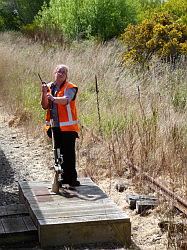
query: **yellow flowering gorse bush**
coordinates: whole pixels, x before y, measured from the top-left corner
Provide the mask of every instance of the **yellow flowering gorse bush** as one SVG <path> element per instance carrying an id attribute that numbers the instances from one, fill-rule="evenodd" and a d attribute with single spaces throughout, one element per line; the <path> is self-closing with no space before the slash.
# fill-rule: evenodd
<path id="1" fill-rule="evenodd" d="M 181 55 L 187 56 L 187 25 L 179 22 L 171 14 L 165 13 L 157 14 L 150 20 L 145 20 L 141 23 L 137 25 L 130 25 L 126 28 L 124 33 L 122 35 L 122 40 L 126 46 L 126 50 L 124 54 L 124 60 L 126 63 L 131 62 L 138 62 L 143 63 L 147 62 L 155 55 L 162 59 L 166 61 L 172 61 L 176 59 Z"/>

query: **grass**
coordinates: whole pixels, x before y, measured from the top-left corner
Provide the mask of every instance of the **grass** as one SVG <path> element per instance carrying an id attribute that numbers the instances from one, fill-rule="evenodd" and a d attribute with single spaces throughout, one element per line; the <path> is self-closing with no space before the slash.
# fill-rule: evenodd
<path id="1" fill-rule="evenodd" d="M 102 44 L 91 42 L 74 43 L 70 46 L 62 47 L 55 45 L 51 47 L 34 43 L 15 33 L 0 33 L 0 65 L 1 69 L 0 74 L 1 100 L 14 112 L 26 112 L 31 119 L 33 124 L 43 124 L 44 113 L 40 107 L 40 82 L 37 75 L 38 71 L 45 81 L 53 80 L 52 72 L 57 63 L 63 63 L 70 66 L 70 80 L 78 85 L 79 89 L 78 102 L 78 107 L 82 128 L 77 149 L 77 158 L 83 174 L 91 176 L 96 181 L 103 178 L 121 177 L 125 176 L 126 166 L 124 162 L 125 157 L 154 177 L 163 181 L 181 197 L 187 198 L 187 173 L 186 169 L 187 149 L 187 127 L 186 123 L 187 111 L 187 89 L 186 85 L 187 79 L 186 62 L 182 60 L 173 68 L 168 64 L 153 60 L 149 70 L 143 71 L 138 68 L 123 68 L 121 62 L 121 56 L 123 52 L 123 46 L 117 41 Z M 97 75 L 99 91 L 98 95 L 101 120 L 99 125 L 98 114 L 98 106 L 95 85 L 95 75 Z M 101 124 L 102 136 L 99 129 Z"/>

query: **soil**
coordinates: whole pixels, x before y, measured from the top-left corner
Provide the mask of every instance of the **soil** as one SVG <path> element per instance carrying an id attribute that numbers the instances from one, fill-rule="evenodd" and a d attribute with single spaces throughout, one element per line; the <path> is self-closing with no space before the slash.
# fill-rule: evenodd
<path id="1" fill-rule="evenodd" d="M 16 203 L 19 203 L 18 190 L 18 182 L 25 180 L 29 181 L 36 180 L 52 180 L 52 170 L 48 167 L 52 165 L 51 145 L 44 139 L 44 135 L 37 136 L 39 133 L 32 132 L 28 130 L 26 125 L 22 126 L 20 125 L 21 121 L 5 111 L 2 105 L 0 107 L 0 188 L 0 206 Z M 143 216 L 138 214 L 133 210 L 129 209 L 129 205 L 125 201 L 126 194 L 134 193 L 134 187 L 131 179 L 122 179 L 125 184 L 125 189 L 122 193 L 116 190 L 116 182 L 119 182 L 119 179 L 105 179 L 98 182 L 99 186 L 117 203 L 119 207 L 125 211 L 130 218 L 132 225 L 132 245 L 130 249 L 151 250 L 155 249 L 158 250 L 163 250 L 168 249 L 167 246 L 168 239 L 167 232 L 162 232 L 158 225 L 160 218 L 159 209 L 150 210 L 147 214 Z M 118 246 L 105 246 L 100 247 L 94 246 L 84 246 L 74 249 L 125 249 Z M 39 249 L 38 245 L 33 247 L 19 248 L 7 248 L 10 249 Z M 36 127 L 33 131 L 37 131 Z M 61 248 L 64 249 L 71 249 L 69 248 Z"/>

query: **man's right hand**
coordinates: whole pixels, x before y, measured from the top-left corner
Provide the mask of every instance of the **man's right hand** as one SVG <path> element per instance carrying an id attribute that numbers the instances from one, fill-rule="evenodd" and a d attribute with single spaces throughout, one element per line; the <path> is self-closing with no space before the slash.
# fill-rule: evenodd
<path id="1" fill-rule="evenodd" d="M 42 92 L 43 94 L 47 94 L 48 90 L 48 87 L 46 83 L 44 82 L 42 82 Z"/>

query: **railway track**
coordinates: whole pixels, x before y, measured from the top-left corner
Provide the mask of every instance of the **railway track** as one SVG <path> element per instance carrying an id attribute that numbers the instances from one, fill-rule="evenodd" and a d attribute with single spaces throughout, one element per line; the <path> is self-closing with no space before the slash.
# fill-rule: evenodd
<path id="1" fill-rule="evenodd" d="M 142 179 L 149 183 L 149 186 L 150 188 L 158 193 L 160 193 L 165 196 L 167 200 L 171 201 L 173 206 L 176 208 L 186 216 L 187 216 L 187 201 L 178 196 L 173 192 L 171 191 L 162 184 L 154 179 L 154 178 L 150 176 L 146 173 L 142 172 L 141 169 L 133 164 L 132 163 L 132 162 L 127 159 L 125 159 L 125 163 L 126 163 L 128 167 L 137 173 L 141 174 Z M 183 236 L 183 238 L 180 242 L 180 249 L 185 250 L 187 250 L 187 231 L 186 233 L 187 227 Z M 186 223 L 185 226 L 186 227 Z"/>
<path id="2" fill-rule="evenodd" d="M 187 201 L 178 196 L 173 192 L 171 191 L 162 184 L 154 179 L 154 178 L 150 176 L 146 173 L 142 172 L 140 168 L 131 163 L 128 159 L 125 159 L 125 162 L 129 168 L 138 173 L 141 174 L 142 179 L 149 183 L 150 188 L 157 192 L 158 194 L 158 192 L 165 196 L 168 200 L 172 201 L 173 206 L 177 208 L 180 211 L 187 216 Z"/>

